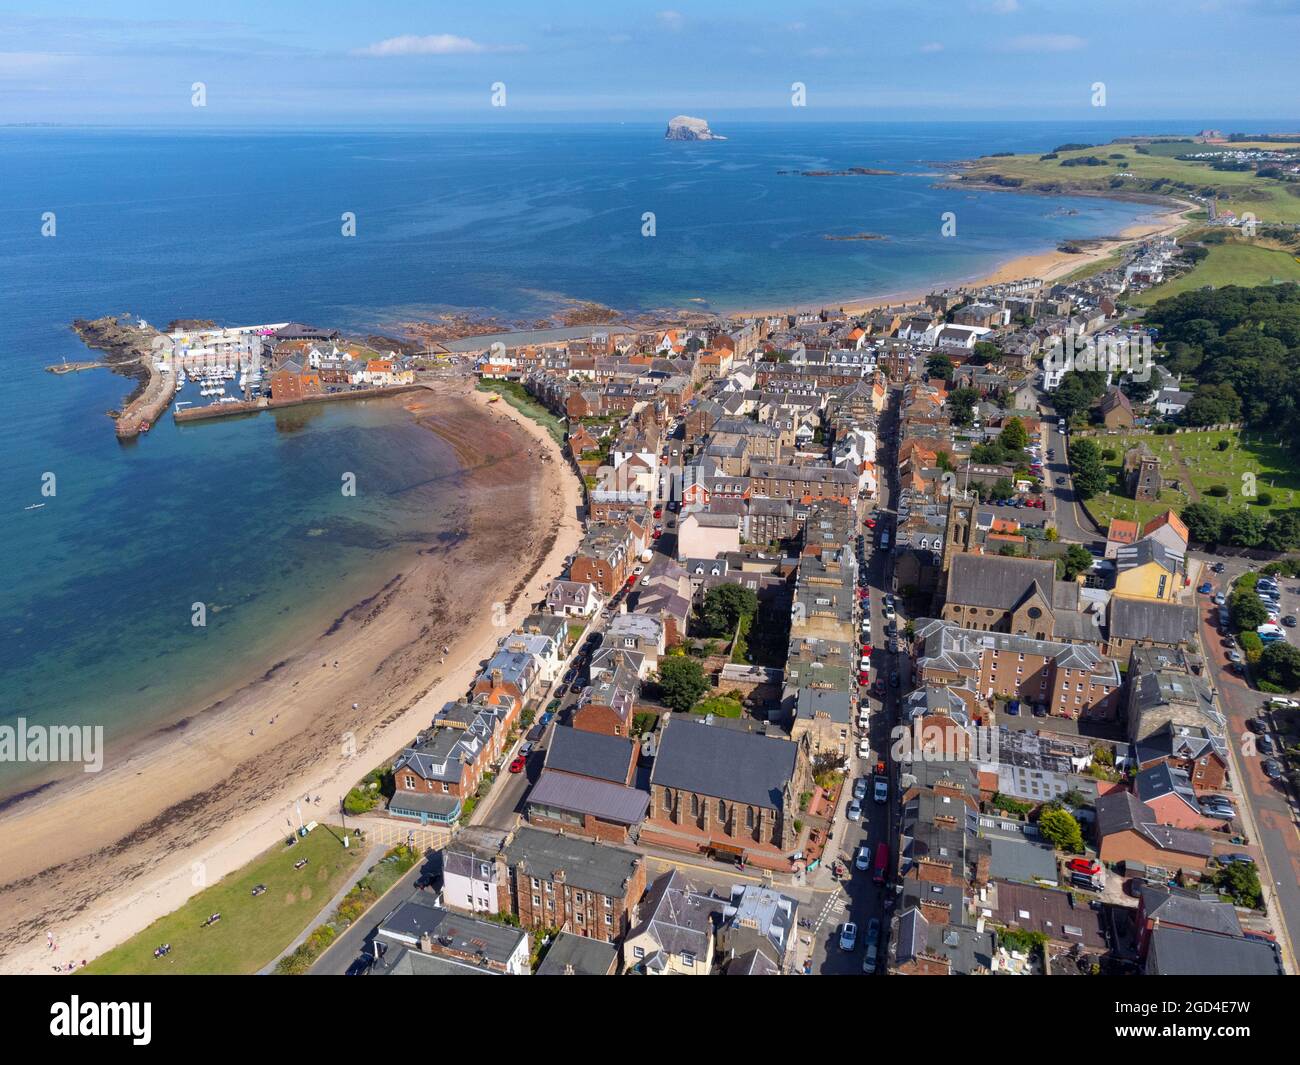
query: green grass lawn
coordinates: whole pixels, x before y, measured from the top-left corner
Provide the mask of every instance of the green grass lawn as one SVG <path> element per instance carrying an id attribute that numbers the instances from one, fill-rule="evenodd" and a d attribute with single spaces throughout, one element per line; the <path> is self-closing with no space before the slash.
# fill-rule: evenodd
<path id="1" fill-rule="evenodd" d="M 1116 485 L 1126 450 L 1142 440 L 1161 460 L 1164 479 L 1180 481 L 1180 489 L 1164 488 L 1159 502 L 1137 502 L 1115 491 L 1097 496 L 1087 501 L 1088 510 L 1103 524 L 1116 517 L 1144 522 L 1170 508 L 1179 511 L 1194 498 L 1184 482 L 1183 464 L 1201 501 L 1230 510 L 1243 504 L 1244 474 L 1254 474 L 1256 493 L 1270 492 L 1273 500 L 1266 507 L 1254 501 L 1251 505 L 1269 512 L 1288 510 L 1300 505 L 1300 476 L 1278 438 L 1251 431 L 1244 443 L 1238 433 L 1227 431 L 1169 434 L 1131 433 L 1095 437 L 1103 451 L 1114 450 L 1115 457 L 1104 462 Z M 1230 494 L 1225 497 L 1210 496 L 1207 491 L 1214 485 L 1223 485 Z M 1218 450 L 1219 442 L 1226 439 L 1232 444 L 1227 451 Z"/>
<path id="2" fill-rule="evenodd" d="M 179 909 L 157 921 L 136 936 L 95 960 L 83 971 L 94 974 L 253 974 L 277 956 L 311 923 L 348 878 L 356 872 L 369 847 L 352 839 L 352 846 L 345 850 L 339 837 L 322 825 L 292 847 L 279 843 L 246 866 L 197 894 Z M 153 957 L 154 948 L 169 942 L 173 950 L 161 960 Z M 223 919 L 205 929 L 201 924 L 210 914 L 220 912 Z M 265 883 L 267 891 L 254 899 L 252 888 Z M 305 857 L 309 862 L 302 870 L 294 870 L 294 863 Z"/>
<path id="3" fill-rule="evenodd" d="M 557 443 L 563 444 L 565 439 L 565 423 L 531 396 L 522 385 L 516 382 L 493 380 L 480 380 L 477 385 L 478 390 L 499 393 L 506 402 L 529 418 L 541 424 L 553 437 Z"/>
<path id="4" fill-rule="evenodd" d="M 1180 277 L 1129 297 L 1133 304 L 1148 306 L 1162 299 L 1206 286 L 1218 287 L 1228 285 L 1254 286 L 1289 281 L 1300 281 L 1300 265 L 1291 253 L 1246 243 L 1230 242 L 1207 245 L 1209 255 L 1191 270 Z"/>
<path id="5" fill-rule="evenodd" d="M 1198 191 L 1213 188 L 1219 192 L 1220 208 L 1239 214 L 1251 210 L 1261 221 L 1300 222 L 1300 197 L 1288 190 L 1299 187 L 1250 173 L 1213 170 L 1207 163 L 1179 160 L 1153 149 L 1151 154 L 1139 154 L 1132 144 L 1099 144 L 1092 147 L 1060 153 L 1057 159 L 1041 160 L 1037 154 L 981 158 L 965 173 L 967 178 L 977 180 L 995 175 L 1021 180 L 1022 187 L 1045 192 L 1065 192 L 1071 188 L 1085 191 L 1117 193 L 1128 191 L 1186 194 L 1187 190 L 1158 183 L 1183 183 Z M 1105 161 L 1105 166 L 1061 166 L 1063 160 L 1093 155 Z M 1180 145 L 1182 152 L 1204 151 L 1209 145 Z M 1111 159 L 1112 154 L 1122 155 L 1123 159 Z"/>

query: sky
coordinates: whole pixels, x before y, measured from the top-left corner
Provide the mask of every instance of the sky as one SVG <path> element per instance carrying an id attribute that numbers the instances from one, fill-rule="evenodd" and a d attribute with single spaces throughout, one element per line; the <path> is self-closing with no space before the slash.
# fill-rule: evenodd
<path id="1" fill-rule="evenodd" d="M 1300 113 L 1299 0 L 884 0 L 803 4 L 765 0 L 492 0 L 476 3 L 342 3 L 325 0 L 223 0 L 218 4 L 133 0 L 104 3 L 0 0 L 0 123 L 326 127 L 555 120 L 663 121 L 677 113 L 700 114 L 711 121 L 1099 119 L 1284 119 Z M 803 86 L 803 106 L 795 107 L 796 83 Z M 1095 106 L 1098 84 L 1104 86 L 1104 107 Z"/>

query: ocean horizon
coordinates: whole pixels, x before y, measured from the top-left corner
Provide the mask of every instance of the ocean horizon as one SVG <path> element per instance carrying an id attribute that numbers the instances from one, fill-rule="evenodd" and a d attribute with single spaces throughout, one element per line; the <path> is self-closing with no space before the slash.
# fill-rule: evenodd
<path id="1" fill-rule="evenodd" d="M 0 539 L 10 564 L 0 601 L 0 720 L 104 726 L 110 735 L 146 728 L 277 657 L 401 566 L 404 555 L 456 527 L 456 467 L 448 448 L 395 404 L 368 402 L 178 427 L 167 418 L 131 447 L 118 444 L 106 411 L 121 406 L 133 383 L 102 369 L 55 377 L 46 364 L 93 358 L 68 327 L 74 318 L 129 312 L 162 326 L 177 318 L 210 318 L 224 325 L 296 320 L 356 333 L 396 333 L 404 323 L 455 312 L 523 322 L 554 314 L 572 301 L 592 301 L 633 315 L 668 309 L 735 311 L 898 293 L 983 274 L 1014 257 L 1050 249 L 1062 240 L 1115 234 L 1157 210 L 1150 205 L 1083 197 L 1048 198 L 953 187 L 935 165 L 996 151 L 1040 151 L 1099 132 L 1096 123 L 723 123 L 710 117 L 722 142 L 666 143 L 661 122 L 368 132 L 2 127 L 7 196 L 0 208 L 0 253 L 7 346 L 0 440 L 11 458 L 0 473 Z M 1194 131 L 1187 123 L 1115 124 L 1106 134 Z M 805 177 L 797 170 L 888 169 L 888 175 Z M 21 786 L 25 766 L 0 766 L 0 795 Z M 341 473 L 358 473 L 358 498 L 340 495 Z M 190 624 L 195 602 L 210 604 L 205 628 Z M 956 213 L 957 236 L 941 235 L 943 213 Z M 56 236 L 40 235 L 45 212 L 54 212 Z M 55 474 L 57 495 L 41 496 L 42 478 Z M 356 237 L 341 234 L 347 213 L 356 216 Z M 880 240 L 831 240 L 868 232 Z M 651 213 L 655 236 L 641 235 Z"/>

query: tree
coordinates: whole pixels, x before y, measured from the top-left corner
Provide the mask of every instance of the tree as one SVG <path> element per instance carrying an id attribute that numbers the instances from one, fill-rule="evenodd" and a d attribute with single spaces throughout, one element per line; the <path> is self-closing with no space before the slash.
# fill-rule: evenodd
<path id="1" fill-rule="evenodd" d="M 976 341 L 969 362 L 975 365 L 985 365 L 1001 358 L 1001 349 L 991 342 L 985 341 Z"/>
<path id="2" fill-rule="evenodd" d="M 1063 374 L 1060 384 L 1052 395 L 1052 402 L 1059 416 L 1069 421 L 1076 414 L 1087 409 L 1104 394 L 1106 386 L 1105 375 L 1094 371 L 1069 371 Z"/>
<path id="3" fill-rule="evenodd" d="M 1300 649 L 1283 640 L 1275 640 L 1264 647 L 1259 659 L 1258 674 L 1261 678 L 1281 687 L 1290 692 L 1300 688 Z"/>
<path id="4" fill-rule="evenodd" d="M 1082 831 L 1078 822 L 1070 812 L 1062 808 L 1054 807 L 1043 811 L 1038 821 L 1038 827 L 1043 839 L 1057 849 L 1070 853 L 1080 853 L 1083 849 Z"/>
<path id="5" fill-rule="evenodd" d="M 1162 388 L 1163 378 L 1158 369 L 1152 368 L 1144 380 L 1134 376 L 1129 376 L 1120 387 L 1134 403 L 1146 403 Z"/>
<path id="6" fill-rule="evenodd" d="M 658 671 L 658 679 L 661 701 L 675 711 L 684 712 L 692 707 L 709 687 L 709 682 L 699 661 L 689 657 L 673 657 L 661 661 Z"/>
<path id="7" fill-rule="evenodd" d="M 702 607 L 703 620 L 710 633 L 718 636 L 731 635 L 742 617 L 752 617 L 757 611 L 758 604 L 756 592 L 737 584 L 726 583 L 714 587 L 705 595 Z"/>
<path id="8" fill-rule="evenodd" d="M 1092 556 L 1086 548 L 1078 544 L 1070 544 L 1065 555 L 1057 559 L 1058 576 L 1063 580 L 1072 581 L 1080 574 L 1091 567 L 1093 560 Z"/>
<path id="9" fill-rule="evenodd" d="M 1243 508 L 1225 513 L 1223 521 L 1223 536 L 1232 543 L 1244 547 L 1254 547 L 1263 542 L 1268 528 L 1268 518 L 1263 514 Z"/>
<path id="10" fill-rule="evenodd" d="M 947 401 L 951 420 L 960 427 L 968 427 L 974 423 L 974 406 L 980 400 L 980 395 L 977 390 L 969 388 L 958 388 L 949 393 Z"/>
<path id="11" fill-rule="evenodd" d="M 1264 538 L 1264 545 L 1271 550 L 1284 551 L 1300 546 L 1300 511 L 1288 510 L 1275 516 L 1270 522 Z"/>
<path id="12" fill-rule="evenodd" d="M 949 382 L 953 379 L 954 365 L 949 357 L 941 353 L 936 353 L 928 358 L 926 365 L 926 373 L 928 378 L 940 378 Z"/>
<path id="13" fill-rule="evenodd" d="M 1008 452 L 1017 453 L 1022 451 L 1028 444 L 1028 434 L 1020 418 L 1012 417 L 1004 425 L 999 435 L 999 441 Z"/>
<path id="14" fill-rule="evenodd" d="M 1262 904 L 1262 891 L 1257 868 L 1254 863 L 1232 862 L 1221 867 L 1215 874 L 1214 881 L 1217 888 L 1232 898 L 1235 904 L 1257 910 Z"/>
<path id="15" fill-rule="evenodd" d="M 1225 382 L 1216 384 L 1204 384 L 1199 386 L 1182 413 L 1182 419 L 1185 424 L 1192 426 L 1203 426 L 1238 421 L 1243 413 L 1241 400 L 1231 384 Z"/>
<path id="16" fill-rule="evenodd" d="M 1075 490 L 1081 499 L 1086 499 L 1105 491 L 1109 478 L 1101 457 L 1100 449 L 1095 441 L 1083 437 L 1071 444 L 1069 451 Z"/>
<path id="17" fill-rule="evenodd" d="M 1015 491 L 1014 483 L 1007 477 L 999 477 L 995 482 L 992 488 L 992 492 L 995 497 L 1004 499 L 1013 495 Z"/>
<path id="18" fill-rule="evenodd" d="M 1192 541 L 1214 544 L 1221 540 L 1223 523 L 1221 513 L 1211 505 L 1197 502 L 1190 504 L 1183 509 L 1180 516 L 1188 529 L 1189 537 Z"/>
<path id="19" fill-rule="evenodd" d="M 1263 603 L 1253 589 L 1239 589 L 1228 598 L 1230 617 L 1234 628 L 1240 631 L 1253 631 L 1267 619 L 1268 615 Z"/>

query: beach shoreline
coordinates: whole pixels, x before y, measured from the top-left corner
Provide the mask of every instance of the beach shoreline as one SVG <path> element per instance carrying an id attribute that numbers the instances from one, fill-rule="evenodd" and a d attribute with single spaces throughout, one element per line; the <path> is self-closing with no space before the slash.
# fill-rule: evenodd
<path id="1" fill-rule="evenodd" d="M 497 642 L 527 613 L 580 539 L 581 487 L 559 448 L 542 427 L 465 383 L 407 394 L 401 399 L 413 418 L 453 446 L 465 472 L 468 535 L 447 546 L 427 549 L 293 653 L 229 695 L 180 716 L 183 724 L 160 728 L 101 773 L 36 789 L 7 808 L 0 823 L 0 973 L 50 973 L 55 962 L 90 959 L 127 939 L 289 834 L 293 805 L 307 795 L 323 797 L 303 815 L 333 813 L 339 799 L 361 776 L 393 755 L 448 701 L 462 697 Z M 45 933 L 52 933 L 60 949 L 50 952 Z"/>
<path id="2" fill-rule="evenodd" d="M 1117 238 L 1077 253 L 1064 252 L 1057 248 L 1019 255 L 1005 261 L 989 272 L 978 275 L 935 280 L 925 288 L 893 292 L 867 297 L 853 296 L 830 298 L 776 307 L 751 308 L 718 312 L 720 317 L 777 316 L 800 311 L 812 312 L 824 309 L 841 309 L 850 314 L 859 314 L 891 306 L 920 302 L 928 293 L 949 288 L 975 288 L 1032 277 L 1048 282 L 1057 280 L 1143 240 L 1171 235 L 1188 224 L 1186 214 L 1196 206 L 1188 203 L 1153 213 L 1149 221 L 1135 222 L 1120 232 Z M 1086 243 L 1103 238 L 1075 238 Z"/>

